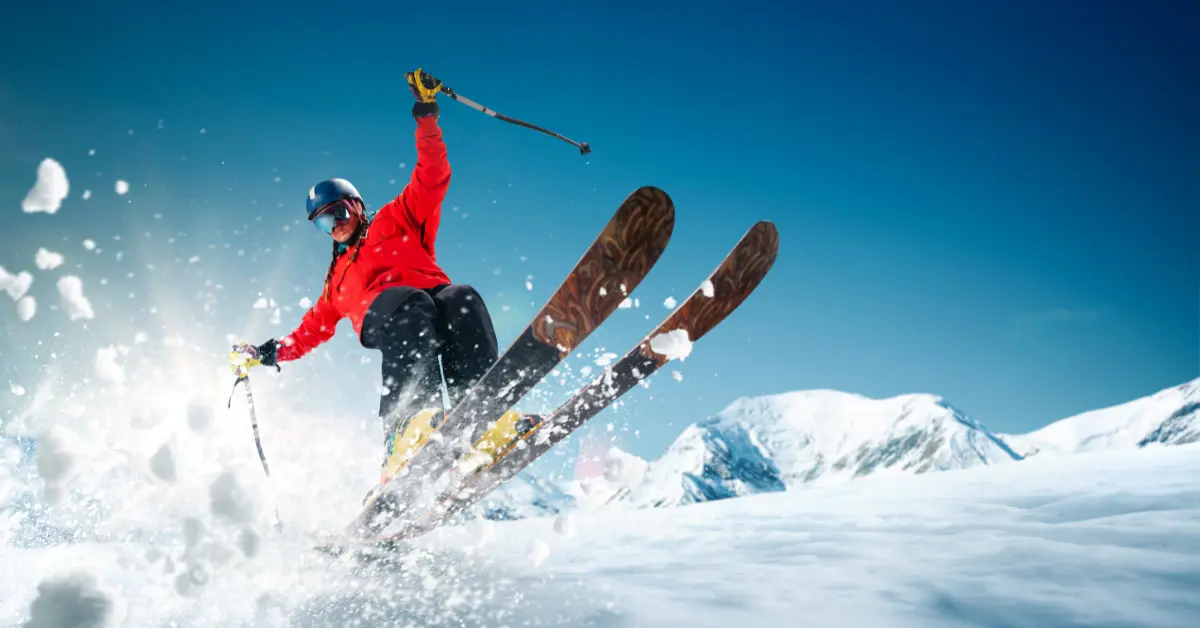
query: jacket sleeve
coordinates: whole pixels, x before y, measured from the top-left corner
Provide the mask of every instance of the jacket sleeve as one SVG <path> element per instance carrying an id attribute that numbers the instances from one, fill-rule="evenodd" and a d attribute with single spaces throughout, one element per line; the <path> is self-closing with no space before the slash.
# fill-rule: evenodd
<path id="1" fill-rule="evenodd" d="M 341 318 L 324 294 L 317 301 L 315 305 L 306 312 L 299 326 L 292 332 L 279 341 L 276 356 L 278 362 L 295 360 L 305 355 L 321 344 L 333 337 L 337 325 Z"/>
<path id="2" fill-rule="evenodd" d="M 412 224 L 422 235 L 421 239 L 427 250 L 431 250 L 440 223 L 441 207 L 449 186 L 451 171 L 447 156 L 447 150 L 436 117 L 417 118 L 417 128 L 415 132 L 417 151 L 417 159 L 409 182 L 395 199 L 381 208 L 380 212 L 401 223 Z"/>

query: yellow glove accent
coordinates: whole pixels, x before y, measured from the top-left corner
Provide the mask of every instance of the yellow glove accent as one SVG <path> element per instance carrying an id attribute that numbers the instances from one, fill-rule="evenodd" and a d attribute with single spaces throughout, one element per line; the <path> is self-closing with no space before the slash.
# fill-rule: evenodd
<path id="1" fill-rule="evenodd" d="M 249 352 L 243 351 L 242 348 L 248 346 L 244 344 L 239 345 L 235 345 L 233 350 L 228 355 L 230 366 L 235 376 L 239 377 L 243 377 L 247 375 L 250 368 L 261 365 L 260 359 L 250 357 Z"/>
<path id="2" fill-rule="evenodd" d="M 422 102 L 429 103 L 435 102 L 437 94 L 440 92 L 442 85 L 441 81 L 429 74 L 424 72 L 419 67 L 416 71 L 406 73 L 406 78 L 412 91 Z M 431 86 L 426 86 L 427 82 Z"/>

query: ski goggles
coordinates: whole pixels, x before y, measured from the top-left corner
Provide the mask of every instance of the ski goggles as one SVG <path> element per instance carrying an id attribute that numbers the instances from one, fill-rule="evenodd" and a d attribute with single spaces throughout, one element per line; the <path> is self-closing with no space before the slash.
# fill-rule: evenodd
<path id="1" fill-rule="evenodd" d="M 323 208 L 311 219 L 315 226 L 327 234 L 332 234 L 335 227 L 349 220 L 351 213 L 349 201 L 342 199 L 330 204 Z"/>

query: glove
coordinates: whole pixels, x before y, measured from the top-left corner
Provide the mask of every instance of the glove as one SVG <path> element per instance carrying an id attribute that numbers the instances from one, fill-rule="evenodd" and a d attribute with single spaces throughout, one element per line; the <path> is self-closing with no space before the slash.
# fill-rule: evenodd
<path id="1" fill-rule="evenodd" d="M 442 87 L 441 81 L 419 69 L 405 73 L 409 88 L 417 102 L 413 106 L 412 114 L 414 118 L 437 117 L 439 110 L 436 98 Z"/>
<path id="2" fill-rule="evenodd" d="M 235 375 L 240 377 L 245 376 L 250 368 L 260 365 L 274 366 L 278 369 L 276 357 L 277 341 L 272 339 L 257 347 L 244 343 L 235 344 L 228 357 L 231 368 Z"/>
<path id="3" fill-rule="evenodd" d="M 277 359 L 277 348 L 278 344 L 275 339 L 271 339 L 255 348 L 258 354 L 258 358 L 261 364 L 265 366 L 278 368 Z"/>

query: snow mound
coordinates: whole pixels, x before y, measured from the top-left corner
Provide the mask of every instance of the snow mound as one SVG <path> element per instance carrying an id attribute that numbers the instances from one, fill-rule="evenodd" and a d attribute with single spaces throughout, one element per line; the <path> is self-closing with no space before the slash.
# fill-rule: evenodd
<path id="1" fill-rule="evenodd" d="M 1012 462 L 1021 458 L 998 437 L 935 395 L 914 394 L 880 399 L 831 390 L 815 390 L 739 399 L 716 416 L 688 427 L 660 459 L 651 464 L 644 481 L 629 494 L 628 501 L 638 507 L 672 506 L 757 493 L 780 491 L 803 484 L 831 484 L 871 475 L 914 474 Z"/>
<path id="2" fill-rule="evenodd" d="M 1025 456 L 1044 454 L 1060 455 L 1108 450 L 1140 448 L 1152 445 L 1179 445 L 1200 441 L 1200 378 L 1193 380 L 1126 403 L 1086 412 L 1060 420 L 1028 434 L 1002 436 L 1010 445 Z"/>

